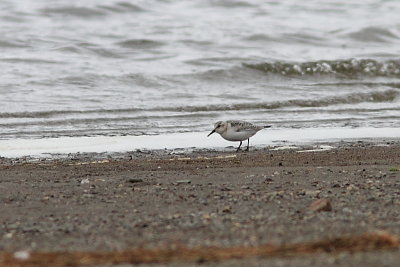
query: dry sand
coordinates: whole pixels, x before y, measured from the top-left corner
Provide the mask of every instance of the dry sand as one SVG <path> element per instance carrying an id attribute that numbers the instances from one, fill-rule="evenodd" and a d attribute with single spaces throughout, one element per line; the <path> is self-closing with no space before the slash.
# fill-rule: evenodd
<path id="1" fill-rule="evenodd" d="M 65 256 L 50 265 L 57 266 L 76 265 L 82 263 L 95 263 L 99 266 L 112 266 L 111 262 L 158 262 L 179 266 L 197 265 L 250 266 L 278 265 L 283 266 L 399 266 L 400 260 L 400 157 L 400 143 L 364 142 L 334 143 L 335 149 L 329 150 L 298 152 L 307 148 L 284 150 L 260 149 L 248 152 L 235 153 L 229 148 L 223 151 L 199 151 L 181 154 L 176 151 L 149 151 L 107 155 L 102 154 L 74 155 L 58 159 L 0 159 L 0 250 L 0 266 L 42 266 L 53 257 Z M 152 254 L 145 260 L 135 260 L 131 257 L 110 261 L 114 251 L 127 251 L 137 255 Z M 331 202 L 332 211 L 311 211 L 309 205 L 320 198 Z M 279 251 L 293 245 L 297 246 L 312 245 L 312 249 L 304 253 L 297 248 L 290 253 Z M 96 252 L 98 261 L 90 261 L 88 255 L 80 257 L 65 252 Z M 270 254 L 264 251 L 253 253 L 255 249 L 262 249 L 264 244 L 272 244 L 279 252 Z M 365 233 L 378 233 L 378 240 L 371 243 L 363 239 Z M 205 256 L 204 248 L 214 247 L 214 258 Z M 174 257 L 159 256 L 166 248 Z M 204 253 L 200 256 L 185 257 L 185 252 L 190 253 Z M 334 240 L 355 237 L 358 242 Z M 35 251 L 52 253 L 33 256 Z M 333 242 L 323 248 L 320 242 Z M 26 261 L 16 259 L 27 257 Z"/>

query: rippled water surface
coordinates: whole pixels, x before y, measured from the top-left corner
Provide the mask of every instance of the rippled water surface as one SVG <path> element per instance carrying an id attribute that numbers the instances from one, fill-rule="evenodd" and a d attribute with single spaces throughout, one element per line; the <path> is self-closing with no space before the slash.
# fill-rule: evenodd
<path id="1" fill-rule="evenodd" d="M 267 122 L 277 128 L 364 127 L 400 127 L 400 94 L 400 1 L 307 1 L 203 0 L 97 1 L 93 0 L 71 1 L 17 1 L 5 0 L 0 2 L 0 139 L 71 136 L 116 135 L 141 135 L 205 131 L 211 128 L 214 121 L 226 119 L 243 119 L 262 124 Z"/>

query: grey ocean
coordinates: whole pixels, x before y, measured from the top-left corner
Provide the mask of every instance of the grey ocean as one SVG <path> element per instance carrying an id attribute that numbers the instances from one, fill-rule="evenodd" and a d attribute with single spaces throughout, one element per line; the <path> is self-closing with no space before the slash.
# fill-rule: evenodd
<path id="1" fill-rule="evenodd" d="M 87 136 L 156 135 L 170 133 L 199 132 L 210 130 L 214 121 L 226 119 L 243 119 L 256 123 L 274 125 L 274 129 L 301 128 L 394 128 L 400 126 L 400 1 L 371 0 L 367 1 L 315 1 L 195 0 L 189 1 L 163 0 L 130 1 L 2 0 L 0 6 L 0 139 Z"/>

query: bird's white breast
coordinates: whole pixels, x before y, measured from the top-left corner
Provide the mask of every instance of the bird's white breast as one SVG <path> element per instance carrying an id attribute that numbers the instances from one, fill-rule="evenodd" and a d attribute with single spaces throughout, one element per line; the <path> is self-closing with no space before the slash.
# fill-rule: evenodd
<path id="1" fill-rule="evenodd" d="M 246 140 L 255 134 L 258 131 L 250 129 L 248 130 L 237 131 L 231 127 L 227 127 L 229 128 L 224 132 L 221 135 L 223 138 L 229 141 L 241 141 Z"/>

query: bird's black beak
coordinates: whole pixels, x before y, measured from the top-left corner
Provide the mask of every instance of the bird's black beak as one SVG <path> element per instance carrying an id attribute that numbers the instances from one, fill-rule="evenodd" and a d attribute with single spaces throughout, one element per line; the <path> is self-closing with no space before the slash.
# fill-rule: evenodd
<path id="1" fill-rule="evenodd" d="M 208 137 L 215 132 L 215 129 L 211 131 L 207 136 Z"/>

